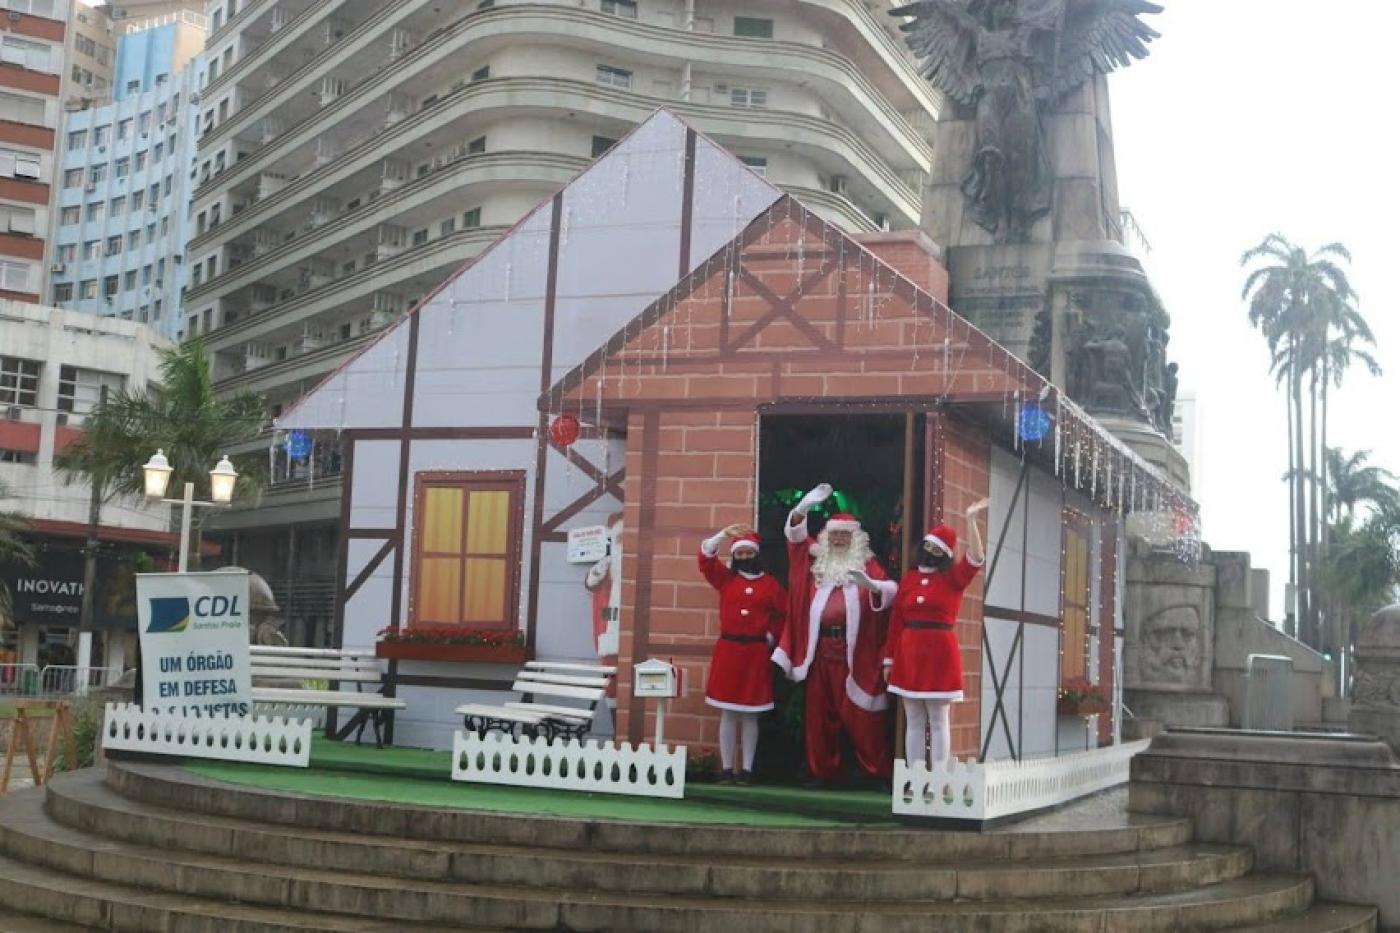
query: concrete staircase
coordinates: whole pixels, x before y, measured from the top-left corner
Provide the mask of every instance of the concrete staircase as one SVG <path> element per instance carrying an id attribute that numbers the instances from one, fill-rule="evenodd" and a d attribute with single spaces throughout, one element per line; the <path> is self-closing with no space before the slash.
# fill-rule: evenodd
<path id="1" fill-rule="evenodd" d="M 204 780 L 170 766 L 113 762 L 109 769 L 60 776 L 48 786 L 0 798 L 0 933 L 69 933 L 92 929 L 179 933 L 279 933 L 283 931 L 532 930 L 560 931 L 852 933 L 922 931 L 1111 931 L 1252 930 L 1341 933 L 1376 930 L 1374 909 L 1316 904 L 1307 877 L 1253 874 L 1250 850 L 1191 843 L 1188 821 L 1079 810 L 986 834 L 888 829 L 811 830 L 597 822 L 414 807 L 282 794 Z"/>

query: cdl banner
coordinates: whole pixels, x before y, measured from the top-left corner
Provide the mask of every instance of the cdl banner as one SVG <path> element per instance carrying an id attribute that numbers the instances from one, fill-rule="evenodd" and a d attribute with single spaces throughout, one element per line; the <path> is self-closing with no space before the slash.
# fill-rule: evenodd
<path id="1" fill-rule="evenodd" d="M 197 717 L 249 715 L 252 711 L 252 690 L 249 651 L 249 579 L 247 571 L 220 571 L 196 573 L 137 574 L 136 581 L 144 708 L 172 715 Z"/>

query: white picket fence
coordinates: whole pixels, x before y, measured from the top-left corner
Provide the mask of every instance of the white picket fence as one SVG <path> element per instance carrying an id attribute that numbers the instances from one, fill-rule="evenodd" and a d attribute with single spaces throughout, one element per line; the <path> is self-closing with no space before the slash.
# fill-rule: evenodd
<path id="1" fill-rule="evenodd" d="M 189 718 L 147 711 L 133 704 L 106 704 L 102 741 L 104 749 L 186 757 L 194 757 L 308 768 L 310 758 L 312 727 L 311 720 L 261 716 L 251 717 Z"/>
<path id="2" fill-rule="evenodd" d="M 319 729 L 324 726 L 326 717 L 326 707 L 322 705 L 255 702 L 253 706 L 253 716 L 266 718 L 279 717 L 285 719 L 302 719 L 310 721 L 313 729 Z"/>
<path id="3" fill-rule="evenodd" d="M 979 763 L 950 759 L 931 771 L 922 762 L 910 767 L 901 758 L 895 761 L 892 800 L 892 812 L 898 816 L 962 820 L 979 823 L 1056 806 L 1128 781 L 1130 758 L 1146 748 L 1150 741 L 1146 740 L 1052 757 Z"/>
<path id="4" fill-rule="evenodd" d="M 628 743 L 588 741 L 520 737 L 494 732 L 483 736 L 458 730 L 454 738 L 451 778 L 458 781 L 678 799 L 684 796 L 686 753 L 685 746 L 663 746 L 659 752 L 647 744 L 634 748 Z"/>

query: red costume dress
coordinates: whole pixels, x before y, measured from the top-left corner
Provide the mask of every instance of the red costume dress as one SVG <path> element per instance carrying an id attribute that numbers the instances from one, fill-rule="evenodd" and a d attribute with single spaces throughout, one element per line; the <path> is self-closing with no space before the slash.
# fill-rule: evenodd
<path id="1" fill-rule="evenodd" d="M 844 731 L 851 740 L 860 767 L 870 775 L 888 778 L 893 767 L 886 732 L 887 695 L 881 679 L 881 657 L 887 604 L 896 588 L 873 557 L 864 566 L 868 576 L 883 583 L 881 594 L 867 592 L 852 582 L 842 586 L 817 583 L 811 572 L 812 557 L 805 518 L 799 525 L 786 524 L 789 564 L 789 605 L 787 623 L 773 659 L 794 682 L 807 681 L 804 730 L 808 768 L 814 779 L 831 780 L 841 777 L 840 733 Z"/>
<path id="2" fill-rule="evenodd" d="M 915 569 L 907 571 L 900 582 L 893 609 L 883 657 L 894 660 L 889 677 L 889 692 L 910 698 L 954 700 L 963 700 L 963 672 L 955 627 L 965 589 L 979 572 L 981 564 L 974 564 L 965 555 L 945 571 L 926 572 Z"/>
<path id="3" fill-rule="evenodd" d="M 729 568 L 702 546 L 698 560 L 701 574 L 720 594 L 720 636 L 715 645 L 705 691 L 705 702 L 714 707 L 742 712 L 762 712 L 773 708 L 774 700 L 770 654 L 785 619 L 787 595 L 782 585 L 772 575 L 764 574 L 751 578 Z"/>

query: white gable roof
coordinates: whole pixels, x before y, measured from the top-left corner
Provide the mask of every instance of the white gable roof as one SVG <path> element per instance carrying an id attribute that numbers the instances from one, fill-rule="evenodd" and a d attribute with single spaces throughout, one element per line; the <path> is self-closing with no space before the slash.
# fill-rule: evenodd
<path id="1" fill-rule="evenodd" d="M 412 418 L 414 427 L 449 427 L 533 422 L 540 385 L 551 233 L 558 212 L 558 247 L 550 383 L 567 372 L 669 289 L 686 273 L 711 256 L 781 197 L 781 193 L 705 137 L 694 134 L 688 211 L 686 205 L 688 128 L 670 113 L 660 110 L 446 282 L 413 312 L 420 317 Z M 345 429 L 401 426 L 410 330 L 406 316 L 326 379 L 277 422 L 278 428 Z"/>

